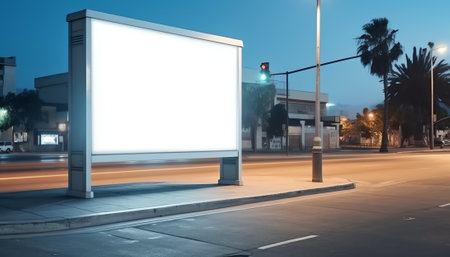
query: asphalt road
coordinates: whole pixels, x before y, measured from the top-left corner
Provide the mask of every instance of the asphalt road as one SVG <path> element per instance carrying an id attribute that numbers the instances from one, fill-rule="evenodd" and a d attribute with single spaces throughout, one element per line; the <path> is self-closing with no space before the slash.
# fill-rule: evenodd
<path id="1" fill-rule="evenodd" d="M 421 175 L 425 172 L 431 175 L 435 172 L 450 166 L 448 160 L 450 156 L 450 151 L 437 151 L 433 152 L 426 151 L 422 152 L 406 152 L 385 154 L 357 152 L 343 152 L 324 155 L 323 168 L 324 180 L 327 176 L 346 178 L 359 183 L 358 185 L 378 183 L 395 183 Z M 125 163 L 104 163 L 94 164 L 92 171 L 92 185 L 101 185 L 125 183 L 169 181 L 216 183 L 219 176 L 219 160 L 200 160 L 194 163 L 182 161 L 167 163 L 162 162 L 142 163 L 129 162 Z M 63 157 L 53 156 L 53 159 L 45 159 L 38 161 L 11 161 L 0 165 L 0 192 L 9 192 L 56 188 L 67 188 L 67 162 Z M 255 175 L 262 176 L 275 173 L 291 174 L 306 177 L 311 176 L 311 155 L 306 153 L 301 155 L 249 155 L 244 158 L 243 167 L 244 184 L 246 175 Z"/>
<path id="2" fill-rule="evenodd" d="M 0 256 L 446 256 L 450 256 L 450 152 L 423 152 L 419 153 L 378 154 L 355 154 L 324 160 L 324 177 L 345 177 L 357 182 L 356 190 L 311 196 L 224 209 L 99 227 L 67 232 L 20 236 L 13 238 L 0 238 Z M 217 179 L 218 165 L 209 163 L 159 167 L 124 166 L 112 171 L 110 167 L 100 167 L 93 180 L 105 182 L 112 179 L 128 179 L 135 176 L 139 179 L 164 179 L 191 176 L 197 179 Z M 255 156 L 253 161 L 244 163 L 243 173 L 257 173 L 262 176 L 269 173 L 290 173 L 294 170 L 300 175 L 310 174 L 311 166 L 310 161 L 289 157 L 283 161 L 269 160 Z M 128 170 L 126 178 L 114 171 L 124 170 L 124 167 L 139 169 L 146 171 Z M 25 181 L 36 181 L 35 177 Z M 16 177 L 24 172 L 16 172 Z"/>

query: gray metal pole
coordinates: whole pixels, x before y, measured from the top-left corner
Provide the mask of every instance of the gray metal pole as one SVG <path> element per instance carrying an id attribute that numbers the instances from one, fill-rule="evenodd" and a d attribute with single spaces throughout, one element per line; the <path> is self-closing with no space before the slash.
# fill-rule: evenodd
<path id="1" fill-rule="evenodd" d="M 430 76 L 431 78 L 431 85 L 430 89 L 431 95 L 431 108 L 430 127 L 430 149 L 434 149 L 434 83 L 433 76 L 434 78 L 433 69 L 433 50 L 434 44 L 433 42 L 429 42 L 428 44 L 430 48 L 430 52 L 431 72 Z"/>
<path id="2" fill-rule="evenodd" d="M 313 140 L 312 155 L 312 170 L 312 182 L 323 182 L 322 173 L 322 149 L 321 140 L 319 132 L 320 120 L 320 12 L 320 0 L 317 0 L 316 23 L 316 84 L 315 107 L 315 136 Z"/>
<path id="3" fill-rule="evenodd" d="M 286 139 L 285 138 L 286 151 L 286 155 L 290 154 L 289 153 L 289 139 L 288 141 L 289 136 L 288 131 L 289 133 L 289 84 L 288 77 L 289 73 L 287 71 L 286 74 L 286 112 L 287 112 L 285 129 Z"/>

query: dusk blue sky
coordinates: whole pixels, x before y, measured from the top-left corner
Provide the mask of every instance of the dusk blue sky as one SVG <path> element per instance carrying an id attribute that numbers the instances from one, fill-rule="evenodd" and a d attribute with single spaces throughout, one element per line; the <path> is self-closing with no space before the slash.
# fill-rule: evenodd
<path id="1" fill-rule="evenodd" d="M 258 69 L 261 62 L 269 61 L 271 72 L 283 72 L 309 66 L 315 64 L 315 44 L 316 0 L 310 0 L 89 0 L 0 0 L 0 57 L 17 56 L 17 67 L 16 74 L 17 88 L 34 88 L 34 78 L 68 71 L 67 30 L 66 14 L 85 9 L 89 9 L 172 26 L 239 39 L 244 42 L 243 55 L 243 66 Z M 450 44 L 450 0 L 322 0 L 322 16 L 321 61 L 325 62 L 356 55 L 357 44 L 355 38 L 362 34 L 362 26 L 374 18 L 387 17 L 390 22 L 390 28 L 399 29 L 397 39 L 404 47 L 404 52 L 410 55 L 414 46 L 426 48 L 428 41 L 434 41 L 436 45 Z M 352 60 L 322 67 L 321 72 L 321 92 L 328 93 L 330 102 L 354 108 L 371 107 L 383 100 L 382 84 L 361 65 L 359 59 Z M 290 88 L 307 91 L 315 91 L 315 69 L 290 75 Z M 405 56 L 401 56 L 399 63 L 404 62 Z M 447 58 L 446 54 L 438 58 Z"/>

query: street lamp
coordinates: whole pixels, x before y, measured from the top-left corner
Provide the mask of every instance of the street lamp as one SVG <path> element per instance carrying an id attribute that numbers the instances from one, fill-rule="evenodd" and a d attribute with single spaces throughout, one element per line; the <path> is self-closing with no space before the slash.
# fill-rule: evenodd
<path id="1" fill-rule="evenodd" d="M 434 43 L 429 41 L 428 45 L 430 48 L 431 74 L 430 73 L 431 81 L 430 91 L 431 97 L 431 105 L 430 126 L 430 149 L 434 149 L 434 78 L 433 65 L 434 67 L 433 58 L 433 50 L 439 50 L 437 51 L 441 53 L 446 50 L 446 47 L 444 46 L 437 47 L 436 49 L 434 47 Z"/>
<path id="2" fill-rule="evenodd" d="M 315 107 L 315 136 L 313 140 L 312 155 L 312 171 L 313 175 L 312 182 L 323 182 L 322 173 L 322 151 L 321 138 L 319 133 L 320 121 L 320 12 L 320 0 L 317 0 L 316 19 L 316 84 Z"/>

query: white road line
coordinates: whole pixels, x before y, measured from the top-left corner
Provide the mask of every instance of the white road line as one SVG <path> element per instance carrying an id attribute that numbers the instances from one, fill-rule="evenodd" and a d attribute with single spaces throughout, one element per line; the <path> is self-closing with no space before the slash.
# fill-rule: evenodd
<path id="1" fill-rule="evenodd" d="M 280 242 L 264 246 L 258 248 L 258 249 L 263 250 L 264 250 L 275 247 L 292 243 L 299 241 L 307 240 L 310 239 L 318 237 L 318 235 L 309 235 L 311 236 L 300 237 L 302 238 L 297 238 Z"/>
<path id="2" fill-rule="evenodd" d="M 450 203 L 445 204 L 439 205 L 440 208 L 442 208 L 450 206 Z"/>

